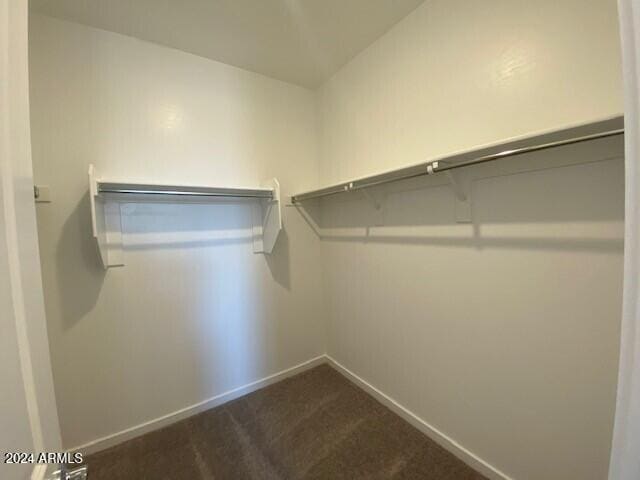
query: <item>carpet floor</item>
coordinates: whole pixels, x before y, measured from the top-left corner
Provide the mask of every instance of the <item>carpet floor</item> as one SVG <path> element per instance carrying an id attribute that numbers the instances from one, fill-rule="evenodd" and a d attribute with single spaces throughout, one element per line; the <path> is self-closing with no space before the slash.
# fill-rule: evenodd
<path id="1" fill-rule="evenodd" d="M 225 479 L 277 480 L 314 479 L 330 480 L 385 479 L 480 480 L 485 478 L 439 446 L 326 364 L 315 368 L 190 418 L 86 457 L 90 480 L 202 480 Z"/>

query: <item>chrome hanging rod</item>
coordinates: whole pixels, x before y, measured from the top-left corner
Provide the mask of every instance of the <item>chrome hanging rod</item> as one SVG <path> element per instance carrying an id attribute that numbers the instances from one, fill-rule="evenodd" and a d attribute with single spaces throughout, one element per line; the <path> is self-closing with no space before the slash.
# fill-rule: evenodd
<path id="1" fill-rule="evenodd" d="M 98 193 L 119 194 L 148 195 L 163 195 L 176 196 L 199 197 L 222 197 L 245 198 L 258 198 L 273 199 L 273 191 L 270 189 L 252 189 L 238 188 L 216 187 L 202 187 L 182 186 L 160 185 L 138 184 L 122 183 L 98 182 Z"/>
<path id="2" fill-rule="evenodd" d="M 352 181 L 292 196 L 291 199 L 293 204 L 299 203 L 306 200 L 353 191 L 389 183 L 413 178 L 489 162 L 523 154 L 541 151 L 562 146 L 576 144 L 593 140 L 607 138 L 624 134 L 624 127 L 570 138 L 521 147 L 503 150 L 496 153 L 492 153 L 465 160 L 447 163 L 463 155 L 456 155 L 439 159 L 381 174 Z"/>
<path id="3" fill-rule="evenodd" d="M 449 164 L 437 162 L 433 167 L 433 173 L 485 163 L 507 157 L 536 152 L 545 150 L 561 146 L 576 144 L 588 141 L 616 136 L 624 134 L 624 128 L 610 131 L 598 133 L 570 139 L 551 142 L 543 144 L 502 151 L 494 154 L 490 154 L 466 161 L 458 162 L 454 164 Z"/>

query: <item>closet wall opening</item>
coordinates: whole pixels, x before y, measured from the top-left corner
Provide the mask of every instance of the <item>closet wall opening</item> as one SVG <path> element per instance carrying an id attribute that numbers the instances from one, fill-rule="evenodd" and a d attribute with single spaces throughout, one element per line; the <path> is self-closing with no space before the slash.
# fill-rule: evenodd
<path id="1" fill-rule="evenodd" d="M 83 453 L 95 478 L 130 479 L 169 469 L 168 478 L 386 478 L 596 480 L 607 478 L 616 401 L 622 298 L 625 208 L 623 91 L 617 5 L 614 0 L 506 1 L 282 1 L 88 2 L 33 0 L 29 11 L 29 93 L 34 182 L 43 194 L 36 206 L 48 334 L 56 400 L 64 450 Z M 439 168 L 486 155 L 596 134 L 591 138 L 440 172 Z M 417 173 L 388 181 L 414 165 Z M 267 223 L 277 207 L 280 223 Z M 385 180 L 359 184 L 380 174 Z"/>

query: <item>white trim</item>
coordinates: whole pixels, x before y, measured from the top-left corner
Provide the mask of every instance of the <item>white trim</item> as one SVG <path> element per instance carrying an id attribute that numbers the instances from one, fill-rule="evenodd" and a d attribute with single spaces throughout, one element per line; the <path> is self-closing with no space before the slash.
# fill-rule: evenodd
<path id="1" fill-rule="evenodd" d="M 149 421 L 70 449 L 71 452 L 79 451 L 86 455 L 100 451 L 144 434 L 161 428 L 204 411 L 210 409 L 267 386 L 280 381 L 326 362 L 326 355 L 321 355 L 297 365 L 281 371 L 240 387 L 233 389 L 203 401 Z"/>
<path id="2" fill-rule="evenodd" d="M 138 425 L 70 449 L 73 452 L 79 451 L 86 455 L 97 452 L 192 416 L 209 409 L 213 408 L 322 364 L 328 364 L 350 381 L 370 394 L 380 402 L 448 451 L 477 471 L 492 480 L 513 480 L 513 479 L 473 453 L 445 434 L 345 367 L 329 355 L 325 354 L 240 387 L 231 390 L 213 397 L 209 399 Z M 33 477 L 32 480 L 40 480 Z"/>
<path id="3" fill-rule="evenodd" d="M 7 321 L 15 321 L 16 339 L 33 451 L 54 451 L 60 448 L 61 442 L 51 372 L 40 267 L 34 199 L 29 117 L 28 48 L 28 2 L 21 0 L 1 0 L 0 5 L 0 76 L 3 80 L 0 85 L 0 141 L 0 208 L 3 212 L 4 223 L 0 233 L 6 240 L 7 269 L 9 281 L 12 313 Z M 16 384 L 7 388 L 19 388 Z"/>
<path id="4" fill-rule="evenodd" d="M 476 455 L 445 434 L 393 399 L 342 365 L 330 356 L 326 355 L 327 362 L 349 380 L 370 394 L 384 405 L 404 419 L 434 441 L 471 467 L 491 480 L 514 480 Z"/>
<path id="5" fill-rule="evenodd" d="M 608 480 L 637 480 L 640 476 L 640 278 L 640 79 L 640 3 L 636 0 L 618 0 L 618 7 L 622 48 L 623 73 L 625 104 L 625 229 L 624 276 L 618 380 L 616 407 Z"/>
<path id="6" fill-rule="evenodd" d="M 30 480 L 44 480 L 45 476 L 47 472 L 48 465 L 44 464 L 39 464 L 35 466 L 31 473 Z"/>
<path id="7" fill-rule="evenodd" d="M 9 80 L 2 83 L 3 88 L 0 92 L 2 103 L 8 107 L 3 109 L 2 130 L 0 169 L 0 181 L 2 181 L 2 205 L 4 209 L 5 227 L 4 234 L 6 238 L 8 267 L 11 290 L 11 294 L 19 355 L 27 408 L 35 450 L 43 450 L 43 445 L 41 425 L 30 353 L 21 268 L 16 201 L 14 186 L 17 176 L 13 170 L 12 155 L 15 162 L 31 160 L 20 153 L 20 148 L 27 140 L 26 133 L 17 122 L 12 123 L 12 116 L 20 117 L 20 102 L 13 97 L 20 97 L 21 93 L 20 86 L 11 89 L 12 82 L 20 83 L 19 74 L 10 75 L 12 67 L 11 55 L 21 55 L 23 35 L 21 24 L 26 18 L 18 5 L 2 5 L 9 11 L 1 19 L 9 24 L 6 44 L 1 47 L 7 50 L 2 57 L 5 62 L 1 67 L 2 72 L 9 74 Z M 13 41 L 19 46 L 14 53 L 10 48 Z"/>

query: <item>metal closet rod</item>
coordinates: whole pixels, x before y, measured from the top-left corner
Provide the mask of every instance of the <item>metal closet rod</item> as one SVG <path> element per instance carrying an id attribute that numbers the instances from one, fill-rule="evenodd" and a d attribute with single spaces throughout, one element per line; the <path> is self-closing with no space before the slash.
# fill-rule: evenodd
<path id="1" fill-rule="evenodd" d="M 377 175 L 369 179 L 357 180 L 297 195 L 291 197 L 292 203 L 296 204 L 306 200 L 353 191 L 417 177 L 489 162 L 505 158 L 549 149 L 561 146 L 570 145 L 624 134 L 624 128 L 612 130 L 530 146 L 506 150 L 496 153 L 484 155 L 479 157 L 454 163 L 446 163 L 446 159 L 432 161 L 419 165 L 405 168 L 400 171 Z"/>
<path id="2" fill-rule="evenodd" d="M 218 187 L 197 187 L 133 184 L 120 183 L 98 182 L 98 193 L 123 194 L 146 195 L 162 195 L 177 196 L 200 197 L 221 197 L 244 198 L 260 198 L 273 199 L 273 191 L 268 189 L 250 189 Z"/>

